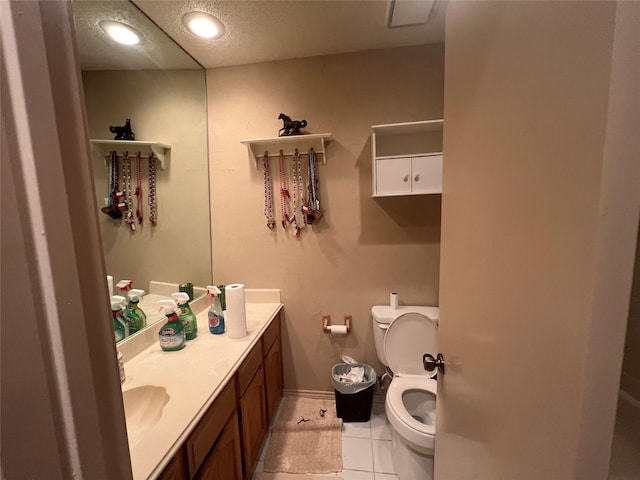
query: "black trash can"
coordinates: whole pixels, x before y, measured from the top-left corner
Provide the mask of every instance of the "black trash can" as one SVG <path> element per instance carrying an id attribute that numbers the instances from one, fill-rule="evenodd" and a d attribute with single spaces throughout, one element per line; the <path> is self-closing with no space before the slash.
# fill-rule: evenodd
<path id="1" fill-rule="evenodd" d="M 355 363 L 350 364 L 344 363 L 333 365 L 332 372 L 332 379 L 334 387 L 337 417 L 342 419 L 345 422 L 365 422 L 370 420 L 373 398 L 374 389 L 377 377 L 375 370 L 367 364 Z M 346 382 L 340 381 L 339 376 L 348 372 L 353 367 L 364 367 L 364 381 L 360 382 Z"/>

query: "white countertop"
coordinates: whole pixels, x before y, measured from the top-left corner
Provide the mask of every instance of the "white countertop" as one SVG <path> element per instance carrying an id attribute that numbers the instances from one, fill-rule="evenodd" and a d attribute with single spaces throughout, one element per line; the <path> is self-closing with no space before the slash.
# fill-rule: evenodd
<path id="1" fill-rule="evenodd" d="M 246 303 L 247 336 L 240 339 L 231 339 L 226 335 L 213 335 L 209 333 L 206 309 L 197 315 L 198 325 L 198 337 L 189 342 L 183 350 L 172 352 L 163 352 L 157 341 L 125 363 L 126 380 L 122 385 L 123 392 L 141 386 L 164 387 L 169 398 L 162 410 L 160 419 L 140 433 L 129 432 L 129 445 L 134 480 L 154 478 L 160 473 L 197 424 L 208 408 L 231 378 L 264 331 L 283 306 L 279 303 Z"/>

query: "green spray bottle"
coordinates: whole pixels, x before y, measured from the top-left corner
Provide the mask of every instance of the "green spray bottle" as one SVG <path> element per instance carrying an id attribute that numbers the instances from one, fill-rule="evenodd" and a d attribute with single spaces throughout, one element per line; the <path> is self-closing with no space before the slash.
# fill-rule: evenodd
<path id="1" fill-rule="evenodd" d="M 161 328 L 159 331 L 159 344 L 163 351 L 174 351 L 181 350 L 185 345 L 184 327 L 178 316 L 177 312 L 179 308 L 174 300 L 167 299 L 158 301 L 159 305 L 164 308 L 167 321 Z"/>
<path id="2" fill-rule="evenodd" d="M 115 339 L 116 343 L 125 339 L 129 334 L 129 329 L 125 320 L 122 316 L 122 311 L 125 305 L 126 300 L 123 296 L 115 295 L 110 297 L 112 317 Z"/>
<path id="3" fill-rule="evenodd" d="M 126 309 L 124 313 L 124 316 L 127 322 L 129 329 L 129 334 L 131 335 L 137 332 L 146 326 L 147 318 L 146 320 L 146 315 L 139 305 L 140 298 L 145 295 L 145 291 L 138 289 L 131 289 L 128 294 L 129 301 Z"/>
<path id="4" fill-rule="evenodd" d="M 180 310 L 179 314 L 179 318 L 182 322 L 184 326 L 185 336 L 186 340 L 192 340 L 196 338 L 197 334 L 197 323 L 195 314 L 192 311 L 189 304 L 189 295 L 185 292 L 177 292 L 171 294 L 172 298 L 175 300 Z"/>

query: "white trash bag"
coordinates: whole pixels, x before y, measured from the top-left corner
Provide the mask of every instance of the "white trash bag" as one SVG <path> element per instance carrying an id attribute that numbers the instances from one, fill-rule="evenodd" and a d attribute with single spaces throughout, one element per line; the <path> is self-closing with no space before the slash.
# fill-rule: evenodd
<path id="1" fill-rule="evenodd" d="M 333 366 L 332 371 L 332 378 L 334 389 L 342 394 L 355 394 L 367 389 L 375 383 L 377 378 L 376 372 L 370 365 L 362 363 L 357 363 L 353 358 L 346 356 L 342 356 L 342 360 L 346 363 L 340 363 Z"/>

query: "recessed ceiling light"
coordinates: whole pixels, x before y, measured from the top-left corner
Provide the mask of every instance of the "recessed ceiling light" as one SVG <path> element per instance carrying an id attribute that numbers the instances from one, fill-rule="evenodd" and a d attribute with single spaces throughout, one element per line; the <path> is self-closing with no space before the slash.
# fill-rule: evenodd
<path id="1" fill-rule="evenodd" d="M 198 36 L 204 38 L 217 38 L 223 35 L 225 30 L 224 26 L 220 20 L 213 16 L 207 13 L 194 11 L 195 12 L 190 12 L 184 15 L 182 20 L 184 25 L 193 33 Z"/>
<path id="2" fill-rule="evenodd" d="M 124 24 L 113 21 L 101 21 L 100 26 L 114 41 L 126 45 L 134 45 L 140 43 L 140 35 L 132 28 Z"/>

